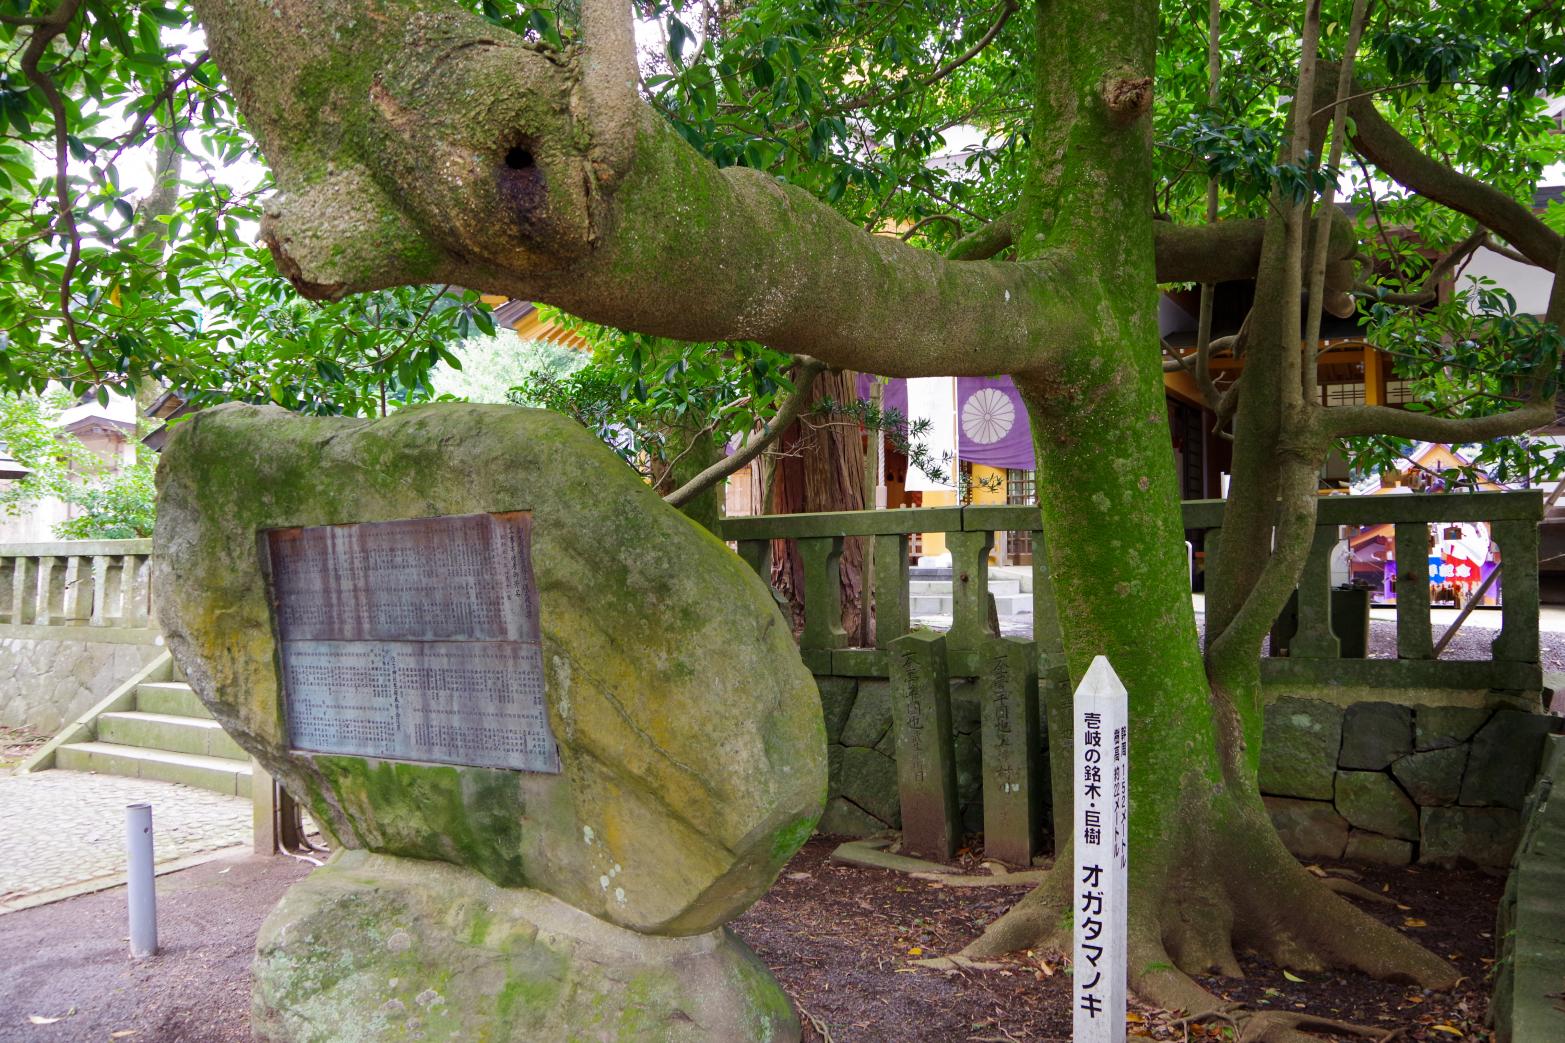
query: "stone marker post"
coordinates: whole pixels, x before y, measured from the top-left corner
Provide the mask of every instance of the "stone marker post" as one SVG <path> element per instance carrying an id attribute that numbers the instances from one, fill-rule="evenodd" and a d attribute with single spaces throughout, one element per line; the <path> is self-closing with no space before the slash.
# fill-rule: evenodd
<path id="1" fill-rule="evenodd" d="M 1075 692 L 1073 742 L 1076 751 L 1074 778 L 1074 878 L 1073 1043 L 1122 1043 L 1126 1036 L 1127 898 L 1128 849 L 1128 732 L 1126 691 L 1105 656 L 1096 656 Z"/>
<path id="2" fill-rule="evenodd" d="M 982 702 L 982 759 L 985 854 L 1017 865 L 1028 865 L 1037 849 L 1043 796 L 1036 762 L 1039 743 L 1038 683 L 1033 643 L 1012 638 L 1000 638 L 984 645 L 981 666 Z"/>
<path id="3" fill-rule="evenodd" d="M 904 851 L 918 856 L 942 860 L 954 855 L 958 838 L 958 815 L 949 686 L 945 636 L 927 631 L 916 631 L 890 643 L 890 680 Z"/>

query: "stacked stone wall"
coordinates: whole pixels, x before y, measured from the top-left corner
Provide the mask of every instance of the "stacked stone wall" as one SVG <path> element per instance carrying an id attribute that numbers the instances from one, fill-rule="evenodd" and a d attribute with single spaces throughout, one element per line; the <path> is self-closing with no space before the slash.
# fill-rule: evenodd
<path id="1" fill-rule="evenodd" d="M 823 833 L 862 837 L 889 828 L 901 828 L 889 682 L 884 679 L 859 679 L 843 677 L 818 677 L 828 741 L 829 801 L 818 828 Z M 981 720 L 978 684 L 971 679 L 953 679 L 950 686 L 958 801 L 963 831 L 973 834 L 982 830 Z M 1041 752 L 1046 752 L 1046 739 L 1040 741 Z"/>
<path id="2" fill-rule="evenodd" d="M 1448 693 L 1427 705 L 1417 702 L 1425 693 L 1364 691 L 1362 699 L 1273 693 L 1266 710 L 1260 781 L 1266 803 L 1284 841 L 1302 859 L 1349 859 L 1396 864 L 1469 862 L 1484 866 L 1508 866 L 1521 832 L 1521 810 L 1539 764 L 1545 736 L 1561 730 L 1565 719 L 1530 711 L 1526 700 L 1490 693 Z M 818 829 L 824 833 L 861 836 L 900 826 L 895 750 L 887 680 L 818 676 L 828 740 L 829 800 Z M 955 757 L 963 829 L 972 834 L 983 829 L 979 688 L 971 679 L 953 679 L 951 686 Z M 1040 766 L 1047 764 L 1047 734 L 1041 736 Z"/>
<path id="3" fill-rule="evenodd" d="M 1340 704 L 1321 699 L 1284 695 L 1267 704 L 1259 784 L 1283 841 L 1301 858 L 1343 858 L 1392 864 L 1470 862 L 1485 866 L 1507 866 L 1520 835 L 1521 809 L 1540 760 L 1545 736 L 1559 730 L 1563 719 L 1506 705 L 1411 705 L 1381 700 Z"/>
<path id="4" fill-rule="evenodd" d="M 0 726 L 21 729 L 40 734 L 52 734 L 110 694 L 119 684 L 152 661 L 163 650 L 157 645 L 0 637 Z"/>

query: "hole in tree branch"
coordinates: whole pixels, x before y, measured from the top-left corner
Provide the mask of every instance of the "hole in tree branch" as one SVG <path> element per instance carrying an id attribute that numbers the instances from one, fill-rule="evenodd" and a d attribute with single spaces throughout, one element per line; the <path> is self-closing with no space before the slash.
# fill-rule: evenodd
<path id="1" fill-rule="evenodd" d="M 538 164 L 529 140 L 524 139 L 508 149 L 504 155 L 503 164 L 496 172 L 497 185 L 502 203 L 510 213 L 516 229 L 524 240 L 534 241 L 547 234 L 547 184 L 543 170 Z"/>

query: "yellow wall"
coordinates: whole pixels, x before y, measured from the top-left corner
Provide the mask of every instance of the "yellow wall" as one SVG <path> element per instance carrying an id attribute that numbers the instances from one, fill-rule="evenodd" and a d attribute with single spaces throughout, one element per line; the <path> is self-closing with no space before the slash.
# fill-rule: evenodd
<path id="1" fill-rule="evenodd" d="M 971 504 L 978 505 L 1006 504 L 1006 469 L 974 463 L 971 467 Z M 981 482 L 995 484 L 996 478 L 998 482 L 993 489 L 980 486 Z"/>
<path id="2" fill-rule="evenodd" d="M 922 505 L 926 507 L 955 506 L 957 501 L 956 492 L 952 490 L 927 490 L 922 493 Z M 947 550 L 944 532 L 922 533 L 922 554 L 929 556 L 939 555 Z"/>

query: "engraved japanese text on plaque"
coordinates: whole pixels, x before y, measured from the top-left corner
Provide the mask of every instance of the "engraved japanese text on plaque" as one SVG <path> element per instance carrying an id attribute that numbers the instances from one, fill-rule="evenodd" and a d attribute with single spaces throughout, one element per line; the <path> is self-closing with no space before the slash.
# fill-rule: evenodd
<path id="1" fill-rule="evenodd" d="M 531 557 L 531 515 L 526 511 L 272 530 L 267 533 L 272 594 L 281 653 L 285 709 L 291 747 L 306 751 L 558 773 L 558 750 L 549 727 L 544 689 L 538 606 Z"/>

